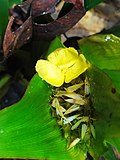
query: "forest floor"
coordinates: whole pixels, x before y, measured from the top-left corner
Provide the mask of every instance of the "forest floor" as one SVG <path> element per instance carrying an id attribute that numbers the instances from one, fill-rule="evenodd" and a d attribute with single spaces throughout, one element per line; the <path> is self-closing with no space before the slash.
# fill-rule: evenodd
<path id="1" fill-rule="evenodd" d="M 120 0 L 105 0 L 104 2 L 100 4 L 94 9 L 89 10 L 83 18 L 72 28 L 67 32 L 66 31 L 66 36 L 68 37 L 77 36 L 79 37 L 83 37 L 95 34 L 96 33 L 98 33 L 105 29 L 108 29 L 117 25 L 120 25 Z M 65 40 L 63 36 L 63 41 Z"/>

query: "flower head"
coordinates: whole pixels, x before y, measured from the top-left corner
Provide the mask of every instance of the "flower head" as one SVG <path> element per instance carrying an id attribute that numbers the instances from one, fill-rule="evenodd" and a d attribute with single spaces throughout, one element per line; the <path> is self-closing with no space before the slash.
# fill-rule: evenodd
<path id="1" fill-rule="evenodd" d="M 57 49 L 48 56 L 47 60 L 45 60 L 41 59 L 37 61 L 36 66 L 35 68 L 38 73 L 40 77 L 50 84 L 54 86 L 59 87 L 65 82 L 66 83 L 68 83 L 79 76 L 81 74 L 86 71 L 86 70 L 88 67 L 88 63 L 87 63 L 85 58 L 83 54 L 78 54 L 77 50 L 71 47 L 67 48 L 61 48 Z"/>

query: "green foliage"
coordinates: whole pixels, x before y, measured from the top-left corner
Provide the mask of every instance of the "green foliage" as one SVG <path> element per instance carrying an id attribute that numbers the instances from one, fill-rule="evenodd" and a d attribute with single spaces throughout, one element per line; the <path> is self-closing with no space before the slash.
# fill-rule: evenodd
<path id="1" fill-rule="evenodd" d="M 9 2 L 9 7 L 12 7 L 12 5 L 18 4 L 22 2 L 24 0 L 8 0 Z"/>
<path id="2" fill-rule="evenodd" d="M 85 0 L 84 2 L 86 10 L 88 10 L 95 7 L 95 6 L 103 1 L 104 0 Z"/>
<path id="3" fill-rule="evenodd" d="M 120 48 L 120 38 L 117 37 L 113 35 L 96 35 L 94 36 L 90 36 L 92 37 L 85 38 L 79 41 L 79 45 L 81 50 L 84 54 L 89 62 L 97 67 L 106 73 L 111 78 L 113 82 L 116 87 L 116 89 L 120 91 L 120 83 L 118 83 L 120 80 L 120 56 L 119 52 Z"/>
<path id="4" fill-rule="evenodd" d="M 12 7 L 13 4 L 20 4 L 18 3 L 22 2 L 22 0 L 1 0 L 0 3 L 0 34 L 3 38 L 5 31 L 8 21 L 9 15 L 9 8 Z"/>
<path id="5" fill-rule="evenodd" d="M 119 125 L 120 117 L 120 95 L 118 92 L 114 93 L 113 91 L 114 85 L 113 85 L 111 80 L 104 72 L 97 68 L 92 66 L 90 70 L 89 68 L 88 75 L 90 80 L 91 90 L 91 98 L 92 104 L 95 109 L 96 117 L 95 115 L 96 120 L 94 123 L 95 128 L 96 138 L 94 142 L 93 140 L 90 149 L 90 151 L 93 156 L 93 157 L 97 158 L 101 155 L 103 155 L 106 150 L 105 145 L 104 147 L 104 142 L 106 139 L 111 138 L 120 137 L 120 131 L 119 133 L 120 123 Z"/>
<path id="6" fill-rule="evenodd" d="M 50 116 L 50 108 L 49 103 L 50 99 L 49 98 L 51 95 L 51 89 L 45 82 L 41 80 L 39 76 L 36 74 L 32 80 L 25 95 L 22 100 L 18 103 L 1 111 L 0 112 L 0 157 L 5 158 L 3 157 L 19 158 L 23 157 L 24 158 L 47 158 L 57 160 L 57 159 L 61 159 L 65 160 L 70 159 L 68 152 L 65 151 L 65 142 L 62 138 L 59 130 L 54 119 Z"/>
<path id="7" fill-rule="evenodd" d="M 1 0 L 0 5 L 0 35 L 3 36 L 4 36 L 4 34 L 8 21 L 8 12 L 9 4 L 8 0 L 4 1 L 6 0 Z M 4 17 L 4 18 L 3 19 L 3 17 Z"/>
<path id="8" fill-rule="evenodd" d="M 84 54 L 88 61 L 92 64 L 88 72 L 89 80 L 90 78 L 91 91 L 91 95 L 92 103 L 96 111 L 96 120 L 95 127 L 96 137 L 96 141 L 93 141 L 90 150 L 91 154 L 95 157 L 99 156 L 97 155 L 102 155 L 105 151 L 106 149 L 103 144 L 104 141 L 108 140 L 110 144 L 114 146 L 120 151 L 120 147 L 119 143 L 110 143 L 112 138 L 120 140 L 120 130 L 119 132 L 120 124 L 119 125 L 120 117 L 120 92 L 119 94 L 120 88 L 119 82 L 120 80 L 120 67 L 119 62 L 120 56 L 119 52 L 120 48 L 119 42 L 120 44 L 120 40 L 119 38 L 112 35 L 96 35 L 86 38 L 85 38 L 79 41 L 79 45 L 81 50 Z"/>

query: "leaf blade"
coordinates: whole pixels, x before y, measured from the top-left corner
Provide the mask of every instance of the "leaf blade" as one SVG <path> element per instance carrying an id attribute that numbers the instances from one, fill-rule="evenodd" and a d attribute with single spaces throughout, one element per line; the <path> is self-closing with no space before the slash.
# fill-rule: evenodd
<path id="1" fill-rule="evenodd" d="M 18 103 L 6 109 L 0 111 L 0 157 L 15 158 L 13 157 L 21 158 L 19 157 L 26 158 L 39 158 L 60 159 L 66 159 L 64 160 L 71 158 L 68 153 L 65 149 L 65 142 L 62 138 L 59 130 L 57 127 L 56 123 L 52 117 L 51 118 L 49 107 L 49 97 L 51 94 L 51 90 L 45 82 L 41 80 L 39 76 L 35 75 L 31 82 L 25 95 L 22 100 Z M 63 150 L 62 152 L 60 151 Z"/>
<path id="2" fill-rule="evenodd" d="M 120 48 L 120 38 L 110 34 L 110 35 L 104 34 L 106 35 L 102 34 L 104 35 L 96 35 L 86 38 L 83 39 L 78 42 L 81 50 L 84 54 L 87 60 L 93 65 L 104 71 L 112 80 L 118 90 L 119 92 L 120 90 L 120 85 L 116 82 L 120 81 L 120 64 L 119 66 L 120 60 L 120 56 L 119 52 Z M 116 78 L 115 76 L 116 74 Z"/>

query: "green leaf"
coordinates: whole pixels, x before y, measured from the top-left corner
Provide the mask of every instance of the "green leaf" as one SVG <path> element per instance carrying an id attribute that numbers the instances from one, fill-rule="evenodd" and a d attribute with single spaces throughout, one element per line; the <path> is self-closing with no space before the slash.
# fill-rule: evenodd
<path id="1" fill-rule="evenodd" d="M 96 138 L 95 140 L 92 140 L 91 145 L 89 149 L 89 151 L 93 157 L 97 158 L 104 154 L 107 150 L 107 149 L 104 145 L 104 140 L 108 142 L 112 145 L 119 149 L 119 144 L 117 143 L 110 143 L 110 139 L 116 139 L 116 138 L 120 139 L 120 92 L 119 94 L 120 88 L 120 56 L 119 52 L 120 48 L 120 39 L 117 37 L 113 35 L 95 35 L 81 40 L 78 42 L 81 50 L 85 56 L 87 60 L 91 63 L 91 67 L 89 69 L 87 73 L 90 81 L 91 91 L 91 98 L 92 104 L 95 110 L 96 120 L 94 123 Z"/>
<path id="2" fill-rule="evenodd" d="M 120 91 L 120 83 L 118 83 L 120 80 L 120 52 L 119 54 L 120 48 L 120 38 L 117 37 L 113 35 L 96 35 L 94 36 L 90 36 L 92 37 L 85 38 L 79 41 L 79 45 L 81 50 L 84 54 L 87 60 L 92 64 L 105 72 L 112 80 L 117 89 Z"/>
<path id="3" fill-rule="evenodd" d="M 85 9 L 88 10 L 95 7 L 95 6 L 103 1 L 104 0 L 86 0 L 84 1 Z"/>
<path id="4" fill-rule="evenodd" d="M 87 73 L 90 81 L 91 91 L 91 98 L 92 104 L 95 110 L 95 113 L 93 114 L 97 115 L 94 117 L 96 120 L 93 124 L 95 128 L 96 139 L 94 140 L 93 138 L 90 148 L 90 152 L 93 157 L 97 158 L 104 154 L 104 151 L 105 153 L 107 149 L 104 145 L 104 141 L 105 141 L 110 138 L 120 138 L 120 95 L 117 91 L 114 94 L 113 89 L 113 85 L 111 80 L 104 72 L 97 68 L 93 66 L 91 66 Z M 117 147 L 119 146 L 114 146 Z"/>
<path id="5" fill-rule="evenodd" d="M 108 76 L 109 74 L 109 76 L 112 80 L 113 84 L 116 86 L 119 91 L 120 91 L 120 70 L 103 70 Z"/>
<path id="6" fill-rule="evenodd" d="M 0 111 L 0 157 L 3 158 L 48 158 L 52 160 L 70 160 L 71 158 L 66 150 L 65 151 L 66 144 L 62 137 L 60 133 L 60 131 L 56 124 L 55 120 L 51 117 L 50 110 L 50 99 L 49 99 L 52 93 L 50 87 L 36 74 L 30 83 L 30 84 L 25 95 L 24 96 L 21 101 L 7 108 Z"/>

